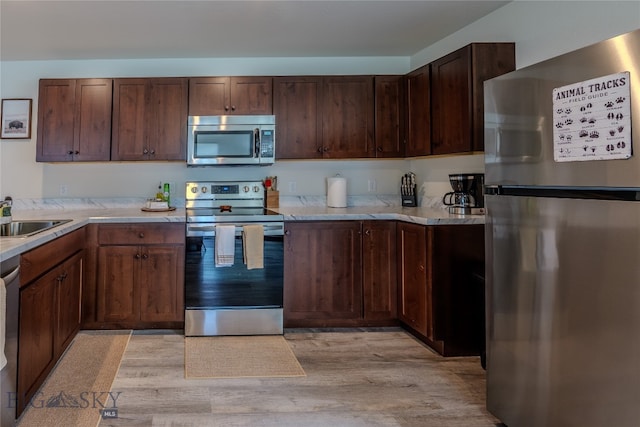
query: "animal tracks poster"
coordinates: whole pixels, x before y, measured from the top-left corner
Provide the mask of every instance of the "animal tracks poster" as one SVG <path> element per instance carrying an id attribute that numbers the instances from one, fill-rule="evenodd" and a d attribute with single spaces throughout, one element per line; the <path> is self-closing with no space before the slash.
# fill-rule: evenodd
<path id="1" fill-rule="evenodd" d="M 622 72 L 553 89 L 553 123 L 554 161 L 559 162 L 622 159 L 629 159 L 632 155 L 631 125 L 630 72 Z"/>

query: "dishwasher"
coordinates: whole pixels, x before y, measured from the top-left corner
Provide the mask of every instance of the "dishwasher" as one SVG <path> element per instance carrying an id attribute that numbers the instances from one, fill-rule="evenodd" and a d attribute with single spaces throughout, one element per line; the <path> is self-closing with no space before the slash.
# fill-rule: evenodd
<path id="1" fill-rule="evenodd" d="M 16 256 L 0 263 L 0 276 L 3 280 L 6 291 L 5 332 L 5 337 L 4 348 L 2 348 L 0 342 L 0 351 L 4 350 L 4 354 L 7 361 L 6 365 L 0 370 L 0 427 L 16 426 L 16 412 L 17 364 L 18 342 L 19 296 L 19 269 L 20 257 Z"/>

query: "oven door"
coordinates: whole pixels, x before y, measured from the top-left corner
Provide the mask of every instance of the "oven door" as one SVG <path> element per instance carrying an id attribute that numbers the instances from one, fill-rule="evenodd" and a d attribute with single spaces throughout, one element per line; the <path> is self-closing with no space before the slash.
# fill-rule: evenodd
<path id="1" fill-rule="evenodd" d="M 188 224 L 185 277 L 185 336 L 283 334 L 283 259 L 284 255 L 283 240 L 283 222 L 271 224 L 264 224 L 264 268 L 248 269 L 243 260 L 242 224 L 236 224 L 233 266 L 215 267 L 215 250 L 216 238 L 213 224 Z"/>

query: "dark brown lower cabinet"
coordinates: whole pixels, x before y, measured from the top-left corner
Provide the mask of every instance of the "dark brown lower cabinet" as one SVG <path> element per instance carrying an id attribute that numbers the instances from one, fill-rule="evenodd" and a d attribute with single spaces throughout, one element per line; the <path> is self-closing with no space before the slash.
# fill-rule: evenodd
<path id="1" fill-rule="evenodd" d="M 362 241 L 363 269 L 363 315 L 365 320 L 375 320 L 388 321 L 397 318 L 397 300 L 396 249 L 396 221 L 375 221 L 363 221 L 362 225 L 363 231 Z"/>
<path id="2" fill-rule="evenodd" d="M 432 301 L 430 286 L 430 260 L 428 256 L 428 228 L 422 225 L 407 223 L 399 223 L 397 231 L 398 241 L 397 261 L 398 269 L 398 285 L 399 303 L 398 316 L 400 321 L 422 336 L 433 338 L 433 325 L 431 309 Z"/>
<path id="3" fill-rule="evenodd" d="M 90 226 L 90 251 L 96 262 L 96 268 L 91 274 L 95 279 L 85 288 L 83 307 L 85 311 L 83 318 L 84 328 L 116 329 L 123 328 L 141 329 L 146 328 L 172 328 L 181 329 L 184 325 L 184 291 L 185 235 L 184 224 L 140 223 L 138 224 L 103 224 Z"/>
<path id="4" fill-rule="evenodd" d="M 484 275 L 484 225 L 447 225 L 427 226 L 405 223 L 398 223 L 398 259 L 399 319 L 411 332 L 444 356 L 479 355 L 483 347 L 484 333 L 484 288 L 479 277 Z"/>
<path id="5" fill-rule="evenodd" d="M 284 286 L 284 327 L 339 327 L 395 324 L 396 289 L 395 256 L 391 257 L 395 249 L 395 221 L 331 221 L 299 222 L 285 223 Z"/>
<path id="6" fill-rule="evenodd" d="M 34 396 L 79 329 L 81 320 L 80 310 L 84 260 L 84 229 L 80 229 L 21 255 L 21 279 L 18 359 L 17 402 L 17 414 L 22 413 L 28 403 Z"/>

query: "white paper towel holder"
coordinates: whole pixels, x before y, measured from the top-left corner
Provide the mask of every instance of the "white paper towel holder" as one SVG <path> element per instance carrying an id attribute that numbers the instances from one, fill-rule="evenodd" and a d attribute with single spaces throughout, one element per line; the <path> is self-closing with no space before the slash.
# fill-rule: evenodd
<path id="1" fill-rule="evenodd" d="M 336 174 L 335 176 L 327 178 L 327 206 L 330 207 L 343 208 L 347 207 L 346 179 L 339 174 Z"/>

